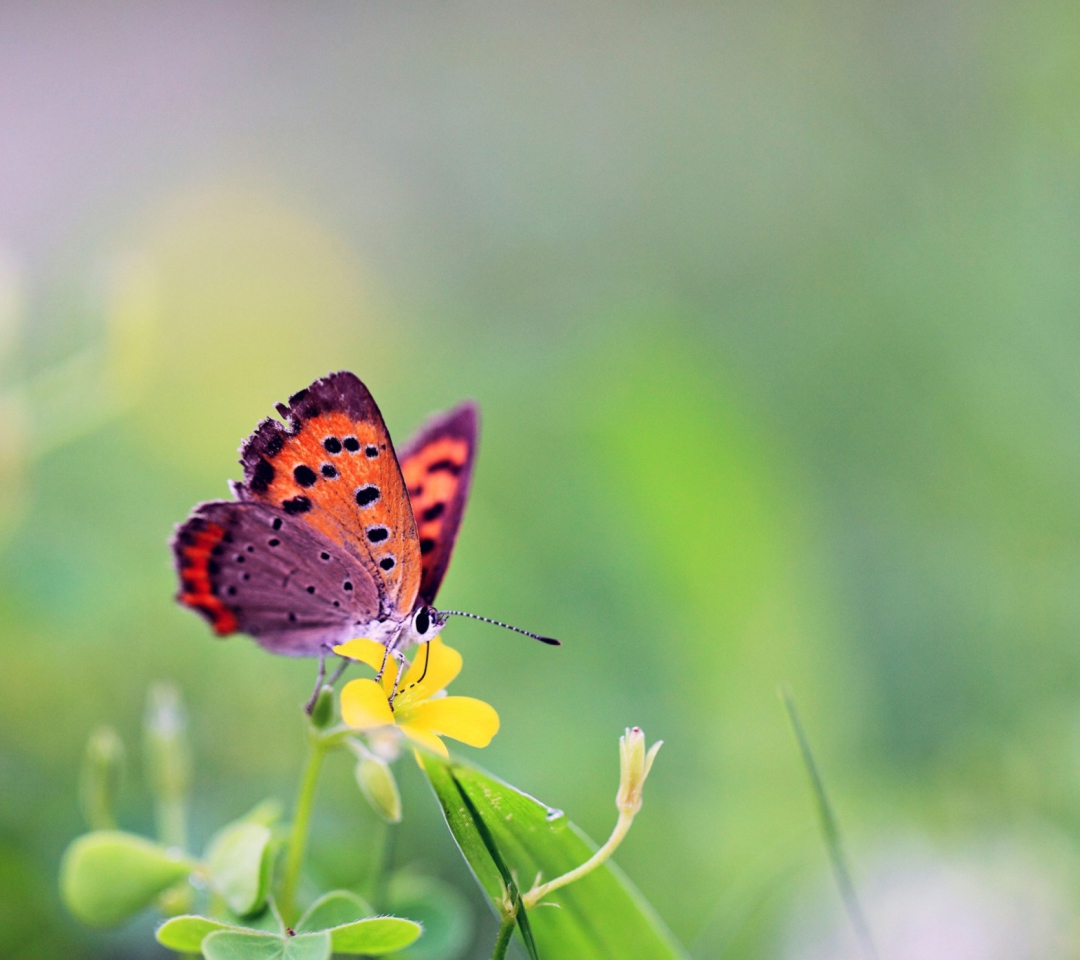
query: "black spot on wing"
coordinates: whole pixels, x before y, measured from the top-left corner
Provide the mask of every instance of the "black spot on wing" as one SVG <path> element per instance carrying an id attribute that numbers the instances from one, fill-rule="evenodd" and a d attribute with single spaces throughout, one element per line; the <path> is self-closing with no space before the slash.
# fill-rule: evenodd
<path id="1" fill-rule="evenodd" d="M 293 473 L 295 481 L 302 487 L 310 487 L 315 484 L 318 478 L 317 475 L 311 468 L 304 464 L 299 464 L 294 469 Z"/>
<path id="2" fill-rule="evenodd" d="M 331 463 L 325 463 L 321 465 L 320 471 L 325 478 L 330 479 L 335 479 L 338 475 L 338 471 Z"/>
<path id="3" fill-rule="evenodd" d="M 337 438 L 332 436 L 324 439 L 323 444 L 324 448 L 330 454 L 335 455 L 341 452 L 342 446 L 341 441 Z"/>
<path id="4" fill-rule="evenodd" d="M 433 463 L 427 467 L 428 474 L 442 471 L 447 472 L 455 476 L 459 475 L 463 466 L 449 459 L 444 458 Z"/>
<path id="5" fill-rule="evenodd" d="M 312 505 L 311 501 L 306 497 L 302 496 L 298 496 L 282 502 L 282 507 L 287 514 L 294 515 L 302 514 L 307 512 L 311 509 Z"/>
<path id="6" fill-rule="evenodd" d="M 265 492 L 274 479 L 276 472 L 274 468 L 265 457 L 260 457 L 255 466 L 249 485 L 250 489 L 257 493 Z"/>
<path id="7" fill-rule="evenodd" d="M 359 442 L 356 437 L 350 436 L 343 439 L 343 447 L 349 452 L 354 453 L 359 450 L 360 446 Z"/>
<path id="8" fill-rule="evenodd" d="M 432 521 L 437 519 L 445 512 L 445 502 L 437 502 L 430 507 L 423 511 L 422 518 L 425 521 Z"/>
<path id="9" fill-rule="evenodd" d="M 420 539 L 420 550 L 422 555 L 426 555 L 435 549 L 436 543 L 434 540 L 427 538 Z"/>
<path id="10" fill-rule="evenodd" d="M 369 527 L 366 532 L 367 538 L 371 543 L 377 543 L 385 541 L 389 536 L 389 530 L 383 525 Z"/>
<path id="11" fill-rule="evenodd" d="M 367 484 L 357 489 L 355 496 L 356 503 L 361 507 L 367 507 L 379 500 L 381 494 L 378 487 L 373 484 Z"/>
<path id="12" fill-rule="evenodd" d="M 265 449 L 266 455 L 271 458 L 275 457 L 283 449 L 285 440 L 280 431 L 276 431 L 269 436 L 266 442 Z"/>

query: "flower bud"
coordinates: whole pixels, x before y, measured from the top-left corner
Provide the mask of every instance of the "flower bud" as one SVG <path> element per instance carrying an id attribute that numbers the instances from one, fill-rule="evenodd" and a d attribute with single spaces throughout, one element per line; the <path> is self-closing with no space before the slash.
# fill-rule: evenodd
<path id="1" fill-rule="evenodd" d="M 125 764 L 125 753 L 122 741 L 111 726 L 101 726 L 93 731 L 88 740 L 80 774 L 79 797 L 82 813 L 89 827 L 94 830 L 115 829 L 116 824 L 115 812 Z"/>
<path id="2" fill-rule="evenodd" d="M 179 689 L 172 683 L 157 683 L 150 687 L 144 719 L 144 748 L 146 772 L 150 787 L 154 794 L 159 838 L 169 846 L 184 847 L 186 838 L 186 801 L 192 778 L 192 764 L 190 747 L 187 735 L 187 715 Z"/>
<path id="3" fill-rule="evenodd" d="M 621 768 L 620 783 L 616 801 L 620 813 L 634 815 L 640 810 L 642 803 L 642 788 L 651 768 L 655 756 L 664 741 L 658 741 L 646 751 L 645 736 L 639 727 L 627 728 L 625 733 L 620 739 L 620 764 Z"/>
<path id="4" fill-rule="evenodd" d="M 144 737 L 146 752 L 147 771 L 152 789 L 159 796 L 172 798 L 186 795 L 190 786 L 191 774 L 190 748 L 187 737 L 187 716 L 180 690 L 173 683 L 157 683 L 150 686 L 144 720 Z"/>
<path id="5" fill-rule="evenodd" d="M 376 813 L 388 823 L 394 824 L 402 821 L 402 808 L 400 796 L 394 775 L 389 765 L 375 756 L 369 754 L 360 758 L 355 769 L 355 777 L 362 792 Z"/>
<path id="6" fill-rule="evenodd" d="M 334 700 L 332 688 L 328 685 L 324 684 L 320 689 L 311 710 L 310 721 L 313 726 L 318 729 L 325 729 L 333 721 Z"/>

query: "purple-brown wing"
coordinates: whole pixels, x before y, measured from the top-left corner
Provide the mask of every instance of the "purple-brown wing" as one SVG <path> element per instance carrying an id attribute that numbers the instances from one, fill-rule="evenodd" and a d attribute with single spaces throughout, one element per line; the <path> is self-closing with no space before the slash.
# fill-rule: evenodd
<path id="1" fill-rule="evenodd" d="M 464 403 L 446 413 L 434 417 L 409 441 L 399 459 L 411 503 L 419 537 L 422 571 L 418 602 L 432 604 L 447 568 L 467 501 L 478 440 L 478 410 L 473 403 Z"/>
<path id="2" fill-rule="evenodd" d="M 380 583 L 355 556 L 300 519 L 263 503 L 216 501 L 200 504 L 177 531 L 172 544 L 181 585 L 177 600 L 206 616 L 218 635 L 246 632 L 271 652 L 294 656 L 312 656 L 362 633 L 359 628 L 378 618 L 380 607 Z"/>

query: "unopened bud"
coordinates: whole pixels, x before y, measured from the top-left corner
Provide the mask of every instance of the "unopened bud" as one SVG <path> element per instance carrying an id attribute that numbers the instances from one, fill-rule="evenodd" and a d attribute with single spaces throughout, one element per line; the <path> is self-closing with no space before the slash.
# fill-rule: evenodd
<path id="1" fill-rule="evenodd" d="M 192 778 L 191 750 L 187 736 L 187 715 L 179 689 L 172 683 L 158 683 L 150 686 L 144 720 L 144 747 L 146 772 L 150 787 L 154 794 L 159 839 L 168 845 L 183 848 L 186 840 L 186 801 Z"/>
<path id="2" fill-rule="evenodd" d="M 619 811 L 633 816 L 640 810 L 642 803 L 642 790 L 656 754 L 664 741 L 658 741 L 647 751 L 645 737 L 640 727 L 626 728 L 625 734 L 620 739 L 620 763 L 621 769 L 620 784 L 616 800 Z"/>
<path id="3" fill-rule="evenodd" d="M 361 791 L 377 814 L 388 823 L 395 824 L 402 821 L 402 808 L 400 794 L 392 771 L 389 765 L 382 760 L 370 754 L 360 758 L 355 769 L 355 776 Z"/>
<path id="4" fill-rule="evenodd" d="M 320 689 L 311 710 L 310 721 L 313 726 L 318 729 L 325 729 L 333 721 L 334 700 L 332 688 L 328 685 L 324 684 Z"/>
<path id="5" fill-rule="evenodd" d="M 179 689 L 172 683 L 155 683 L 149 689 L 144 724 L 147 770 L 152 789 L 160 796 L 173 798 L 185 795 L 189 789 L 191 777 L 191 759 L 187 733 L 187 714 Z"/>
<path id="6" fill-rule="evenodd" d="M 115 813 L 124 770 L 125 754 L 123 743 L 114 729 L 108 726 L 101 726 L 93 731 L 88 740 L 80 774 L 79 795 L 81 809 L 88 826 L 94 830 L 116 829 Z"/>

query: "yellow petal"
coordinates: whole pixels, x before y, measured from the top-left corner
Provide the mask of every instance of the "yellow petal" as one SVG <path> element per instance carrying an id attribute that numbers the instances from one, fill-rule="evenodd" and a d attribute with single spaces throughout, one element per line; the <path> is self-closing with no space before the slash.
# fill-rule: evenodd
<path id="1" fill-rule="evenodd" d="M 418 728 L 410 728 L 406 726 L 401 726 L 403 733 L 414 742 L 446 759 L 449 759 L 449 753 L 444 743 L 434 734 Z M 419 763 L 421 758 L 417 757 Z"/>
<path id="2" fill-rule="evenodd" d="M 371 666 L 377 671 L 381 668 L 386 656 L 386 648 L 378 642 L 365 638 L 355 638 L 333 648 L 335 653 L 346 658 L 363 662 Z"/>
<path id="3" fill-rule="evenodd" d="M 446 646 L 437 636 L 433 641 L 419 647 L 415 655 L 413 662 L 399 686 L 399 700 L 395 700 L 395 705 L 401 704 L 401 708 L 407 709 L 409 705 L 422 702 L 446 687 L 458 674 L 462 667 L 462 657 L 457 651 Z"/>
<path id="4" fill-rule="evenodd" d="M 356 729 L 364 730 L 394 724 L 394 717 L 385 694 L 379 684 L 370 679 L 358 679 L 349 682 L 341 691 L 340 700 L 342 719 L 348 725 Z"/>
<path id="5" fill-rule="evenodd" d="M 418 730 L 441 736 L 448 736 L 472 746 L 486 747 L 499 729 L 499 718 L 493 707 L 483 701 L 468 697 L 451 696 L 421 703 L 400 719 L 401 730 L 413 738 Z"/>

